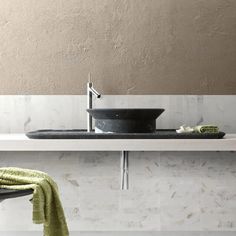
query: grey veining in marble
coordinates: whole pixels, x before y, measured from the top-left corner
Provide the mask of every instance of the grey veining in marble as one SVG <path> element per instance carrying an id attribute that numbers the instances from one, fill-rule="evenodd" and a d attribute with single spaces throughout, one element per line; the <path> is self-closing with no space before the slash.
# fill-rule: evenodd
<path id="1" fill-rule="evenodd" d="M 106 230 L 167 231 L 236 231 L 236 189 L 235 185 L 236 179 L 236 164 L 235 153 L 226 152 L 222 153 L 216 152 L 209 153 L 205 152 L 198 153 L 194 152 L 135 152 L 130 154 L 130 177 L 131 185 L 129 191 L 119 191 L 119 153 L 115 152 L 77 152 L 32 152 L 18 153 L 0 152 L 0 159 L 3 166 L 14 166 L 37 169 L 47 172 L 56 180 L 59 185 L 61 196 L 71 231 L 80 230 L 84 231 L 91 230 Z M 27 197 L 14 200 L 9 200 L 0 204 L 0 230 L 8 230 L 13 227 L 17 230 L 39 230 L 40 226 L 31 224 L 31 205 Z M 22 220 L 18 221 L 19 213 Z M 17 214 L 12 214 L 12 211 L 17 211 Z"/>

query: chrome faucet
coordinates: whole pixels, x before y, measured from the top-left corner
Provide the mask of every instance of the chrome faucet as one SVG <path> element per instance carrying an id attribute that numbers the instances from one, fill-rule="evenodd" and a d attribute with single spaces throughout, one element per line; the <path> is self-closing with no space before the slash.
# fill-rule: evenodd
<path id="1" fill-rule="evenodd" d="M 93 95 L 97 97 L 95 98 L 101 98 L 101 94 L 98 93 L 93 87 L 93 83 L 91 81 L 91 74 L 90 72 L 88 76 L 87 91 L 87 109 L 92 109 L 92 97 Z M 88 112 L 87 114 L 87 132 L 91 132 L 92 130 L 92 117 Z"/>

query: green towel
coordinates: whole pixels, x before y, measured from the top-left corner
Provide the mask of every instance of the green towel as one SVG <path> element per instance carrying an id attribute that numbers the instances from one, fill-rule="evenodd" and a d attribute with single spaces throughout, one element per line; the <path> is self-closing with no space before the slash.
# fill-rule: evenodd
<path id="1" fill-rule="evenodd" d="M 194 132 L 201 133 L 219 133 L 219 128 L 217 126 L 211 125 L 201 125 L 194 127 Z"/>
<path id="2" fill-rule="evenodd" d="M 0 187 L 10 189 L 33 189 L 33 196 L 32 200 L 33 206 L 33 222 L 37 224 L 44 224 L 44 236 L 68 236 L 69 234 L 63 210 L 59 197 L 58 188 L 56 183 L 45 173 L 38 171 L 18 168 L 10 167 L 5 168 L 0 168 Z"/>

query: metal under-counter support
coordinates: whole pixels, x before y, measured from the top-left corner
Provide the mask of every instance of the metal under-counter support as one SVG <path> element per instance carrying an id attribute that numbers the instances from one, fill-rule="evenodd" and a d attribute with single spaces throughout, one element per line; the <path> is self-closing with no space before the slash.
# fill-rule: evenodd
<path id="1" fill-rule="evenodd" d="M 129 188 L 129 177 L 128 173 L 129 167 L 129 152 L 127 151 L 121 151 L 121 164 L 120 162 L 121 166 L 121 190 L 128 190 Z"/>

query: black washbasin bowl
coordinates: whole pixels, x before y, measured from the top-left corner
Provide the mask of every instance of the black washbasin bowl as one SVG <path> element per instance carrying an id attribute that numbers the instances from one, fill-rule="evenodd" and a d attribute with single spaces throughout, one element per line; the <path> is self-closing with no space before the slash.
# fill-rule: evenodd
<path id="1" fill-rule="evenodd" d="M 165 110 L 160 108 L 156 109 L 115 109 L 110 108 L 108 109 L 87 109 L 87 111 L 95 120 L 95 132 L 98 133 L 152 133 L 156 131 L 156 120 Z"/>

